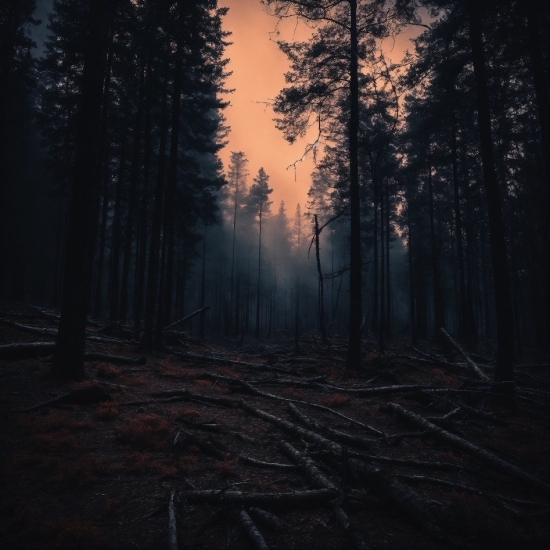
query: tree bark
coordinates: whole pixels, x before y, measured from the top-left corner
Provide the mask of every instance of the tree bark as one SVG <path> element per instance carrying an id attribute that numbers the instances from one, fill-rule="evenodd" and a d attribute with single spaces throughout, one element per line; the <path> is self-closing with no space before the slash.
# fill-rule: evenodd
<path id="1" fill-rule="evenodd" d="M 91 0 L 88 15 L 88 32 L 84 62 L 75 155 L 74 175 L 68 213 L 68 227 L 60 324 L 51 372 L 54 377 L 81 379 L 84 375 L 84 352 L 86 317 L 91 294 L 93 253 L 95 244 L 94 203 L 98 185 L 98 153 L 100 142 L 101 103 L 106 62 L 106 52 L 108 44 L 108 17 L 110 10 L 104 0 Z"/>
<path id="2" fill-rule="evenodd" d="M 350 111 L 349 152 L 350 186 L 350 300 L 349 323 L 349 336 L 346 367 L 351 370 L 357 370 L 361 363 L 361 332 L 362 310 L 362 281 L 360 203 L 358 161 L 359 102 L 358 69 L 357 0 L 349 0 L 351 18 L 350 23 Z"/>
<path id="3" fill-rule="evenodd" d="M 513 398 L 514 392 L 513 377 L 514 339 L 513 312 L 510 287 L 507 250 L 502 212 L 500 191 L 495 170 L 489 96 L 479 6 L 474 0 L 468 0 L 469 28 L 476 87 L 481 153 L 488 212 L 495 293 L 497 328 L 497 345 L 494 381 L 499 393 L 506 393 Z"/>

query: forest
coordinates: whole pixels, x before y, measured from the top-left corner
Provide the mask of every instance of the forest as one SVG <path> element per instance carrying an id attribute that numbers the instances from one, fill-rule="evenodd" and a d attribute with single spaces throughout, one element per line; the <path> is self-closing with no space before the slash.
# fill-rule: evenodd
<path id="1" fill-rule="evenodd" d="M 0 541 L 5 548 L 334 549 L 547 548 L 550 541 L 550 326 L 549 5 L 541 0 L 245 0 L 271 19 L 273 31 L 264 40 L 274 42 L 288 63 L 283 86 L 270 99 L 257 92 L 281 137 L 302 151 L 285 170 L 308 184 L 307 199 L 298 203 L 283 197 L 278 177 L 265 168 L 278 161 L 279 145 L 266 143 L 263 167 L 245 148 L 234 150 L 227 114 L 232 107 L 232 27 L 226 22 L 239 1 L 159 0 L 0 0 Z M 404 36 L 412 36 L 399 60 L 391 49 Z M 295 32 L 278 32 L 289 21 Z"/>

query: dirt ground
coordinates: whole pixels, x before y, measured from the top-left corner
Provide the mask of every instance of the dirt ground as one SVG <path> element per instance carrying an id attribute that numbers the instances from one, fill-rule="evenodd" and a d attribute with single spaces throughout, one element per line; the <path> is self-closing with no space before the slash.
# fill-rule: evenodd
<path id="1" fill-rule="evenodd" d="M 456 353 L 424 344 L 419 351 L 397 344 L 381 356 L 367 342 L 361 372 L 344 372 L 345 341 L 333 336 L 330 346 L 321 346 L 313 338 L 305 340 L 297 356 L 291 342 L 252 343 L 239 347 L 233 343 L 198 342 L 187 335 L 169 335 L 172 347 L 146 353 L 128 338 L 121 326 L 89 342 L 87 351 L 131 359 L 146 356 L 146 364 L 120 364 L 113 358 L 86 362 L 86 381 L 70 384 L 47 377 L 52 356 L 0 359 L 0 547 L 46 549 L 70 548 L 143 549 L 169 548 L 169 499 L 173 489 L 179 549 L 255 549 L 240 512 L 249 513 L 269 549 L 369 549 L 510 548 L 549 548 L 549 371 L 547 358 L 532 358 L 518 369 L 516 409 L 496 404 L 489 391 Z M 4 323 L 0 328 L 0 345 L 53 340 L 50 336 L 30 333 L 8 322 L 41 329 L 56 328 L 56 321 L 26 310 L 3 314 Z M 329 487 L 332 497 L 299 504 L 296 495 Z M 403 409 L 438 425 L 435 431 L 406 419 Z M 469 443 L 474 450 L 440 437 L 442 431 Z M 259 493 L 258 505 L 241 504 L 238 498 Z M 491 364 L 477 356 L 476 363 L 491 376 Z M 282 442 L 290 444 L 300 458 L 298 467 Z M 280 503 L 266 502 L 266 495 L 286 494 Z M 205 489 L 219 491 L 205 503 Z"/>

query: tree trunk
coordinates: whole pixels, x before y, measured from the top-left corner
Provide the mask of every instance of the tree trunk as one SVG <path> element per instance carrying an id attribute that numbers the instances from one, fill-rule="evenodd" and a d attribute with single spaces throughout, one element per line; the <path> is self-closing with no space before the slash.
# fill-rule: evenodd
<path id="1" fill-rule="evenodd" d="M 361 359 L 362 284 L 361 239 L 360 214 L 360 203 L 358 161 L 359 102 L 358 73 L 357 4 L 357 0 L 350 0 L 351 23 L 350 28 L 351 47 L 350 78 L 350 121 L 349 144 L 350 190 L 350 300 L 349 323 L 349 340 L 346 365 L 348 369 L 355 370 L 360 367 Z"/>
<path id="2" fill-rule="evenodd" d="M 386 187 L 386 307 L 387 311 L 386 316 L 386 336 L 387 340 L 391 340 L 391 321 L 392 311 L 390 277 L 390 207 L 389 186 L 389 182 Z"/>
<path id="3" fill-rule="evenodd" d="M 182 79 L 182 47 L 181 35 L 178 39 L 174 71 L 174 78 L 172 100 L 172 121 L 169 162 L 167 173 L 164 230 L 167 237 L 166 276 L 164 286 L 164 295 L 158 299 L 164 300 L 163 311 L 164 325 L 170 324 L 171 314 L 173 279 L 175 216 L 175 205 L 177 186 L 178 154 L 178 148 L 180 128 L 181 95 Z M 182 0 L 177 1 L 181 27 L 183 24 L 183 4 Z"/>
<path id="4" fill-rule="evenodd" d="M 380 194 L 380 310 L 379 333 L 379 352 L 383 354 L 385 345 L 385 333 L 386 323 L 385 316 L 386 312 L 385 303 L 385 246 L 384 237 L 385 239 L 384 230 L 384 200 L 383 185 Z"/>
<path id="5" fill-rule="evenodd" d="M 202 265 L 201 282 L 200 307 L 203 308 L 205 307 L 205 269 L 206 247 L 206 224 L 204 224 L 203 237 Z M 205 335 L 205 317 L 204 312 L 200 315 L 199 326 L 199 339 L 204 339 Z"/>
<path id="6" fill-rule="evenodd" d="M 374 204 L 373 215 L 373 281 L 372 300 L 373 304 L 372 317 L 372 329 L 375 334 L 378 330 L 379 325 L 378 312 L 378 277 L 379 273 L 378 258 L 378 194 L 378 181 L 375 167 L 372 168 L 373 192 L 373 200 Z"/>
<path id="7" fill-rule="evenodd" d="M 499 386 L 498 391 L 513 397 L 514 393 L 512 361 L 514 357 L 514 343 L 513 314 L 508 267 L 507 248 L 503 221 L 500 191 L 496 176 L 493 147 L 489 98 L 482 33 L 478 4 L 473 0 L 469 0 L 468 4 L 470 37 L 476 87 L 481 153 L 489 221 L 491 251 L 495 292 L 497 328 L 497 345 L 494 383 Z"/>
<path id="8" fill-rule="evenodd" d="M 136 267 L 137 273 L 133 307 L 134 319 L 134 332 L 136 338 L 139 342 L 140 336 L 141 322 L 144 294 L 146 263 L 148 208 L 149 181 L 151 158 L 151 121 L 152 85 L 151 63 L 149 62 L 147 68 L 147 90 L 145 120 L 144 153 L 142 197 L 140 218 L 138 226 L 138 248 L 139 252 Z"/>
<path id="9" fill-rule="evenodd" d="M 130 265 L 130 261 L 133 237 L 134 221 L 134 215 L 136 204 L 136 195 L 139 175 L 141 164 L 141 152 L 142 124 L 143 112 L 145 101 L 145 60 L 143 59 L 141 63 L 138 96 L 138 103 L 133 132 L 133 146 L 128 195 L 128 211 L 127 215 L 124 247 L 123 264 L 121 282 L 119 314 L 119 319 L 125 321 L 127 316 L 128 300 L 128 288 Z"/>
<path id="10" fill-rule="evenodd" d="M 80 106 L 76 142 L 74 175 L 68 212 L 68 224 L 64 282 L 60 321 L 51 374 L 57 377 L 79 379 L 84 376 L 84 351 L 86 318 L 90 296 L 92 279 L 91 275 L 95 238 L 94 202 L 98 189 L 98 155 L 100 140 L 101 103 L 106 62 L 106 51 L 108 43 L 107 21 L 110 10 L 103 0 L 91 0 L 88 15 L 88 30 L 81 88 Z"/>
<path id="11" fill-rule="evenodd" d="M 326 335 L 324 316 L 324 284 L 322 271 L 321 267 L 320 256 L 319 238 L 320 234 L 317 214 L 314 215 L 315 231 L 316 261 L 318 274 L 318 308 L 319 326 L 323 344 L 327 344 L 328 342 Z"/>
<path id="12" fill-rule="evenodd" d="M 261 247 L 262 225 L 262 204 L 260 204 L 259 219 L 259 234 L 258 257 L 258 261 L 257 294 L 256 315 L 255 338 L 260 338 L 260 300 L 261 268 Z"/>
<path id="13" fill-rule="evenodd" d="M 434 339 L 441 342 L 441 334 L 440 329 L 445 327 L 445 314 L 439 267 L 439 248 L 436 240 L 435 231 L 434 208 L 432 173 L 431 159 L 429 160 L 428 175 L 429 205 L 430 227 L 432 262 L 433 285 L 434 301 Z"/>
<path id="14" fill-rule="evenodd" d="M 458 176 L 457 155 L 456 116 L 454 109 L 452 114 L 451 141 L 452 163 L 454 202 L 457 253 L 459 266 L 459 290 L 460 294 L 459 315 L 459 333 L 462 340 L 468 347 L 470 344 L 470 334 L 468 322 L 467 302 L 464 263 L 464 257 L 462 237 L 462 222 L 460 206 L 459 180 Z"/>
<path id="15" fill-rule="evenodd" d="M 155 188 L 155 192 L 151 232 L 146 295 L 144 317 L 144 332 L 142 341 L 146 346 L 150 346 L 153 341 L 153 330 L 156 300 L 157 294 L 157 284 L 159 265 L 159 253 L 161 234 L 165 177 L 166 139 L 167 130 L 166 111 L 166 103 L 167 81 L 165 74 L 164 90 L 162 95 L 163 101 L 160 124 L 160 139 L 158 155 L 158 168 Z"/>

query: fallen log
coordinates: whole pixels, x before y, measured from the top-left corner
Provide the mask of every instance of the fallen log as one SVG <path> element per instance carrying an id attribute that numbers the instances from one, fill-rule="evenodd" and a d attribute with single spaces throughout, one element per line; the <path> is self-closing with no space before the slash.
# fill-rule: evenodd
<path id="1" fill-rule="evenodd" d="M 289 403 L 290 402 L 304 405 L 328 412 L 346 420 L 351 423 L 363 428 L 364 429 L 379 436 L 383 437 L 384 433 L 370 426 L 355 420 L 326 406 L 310 402 L 309 401 L 286 398 L 262 391 L 255 388 L 250 384 L 242 381 L 246 385 L 246 387 L 256 395 L 270 399 L 276 400 Z"/>
<path id="2" fill-rule="evenodd" d="M 400 416 L 420 426 L 424 429 L 430 432 L 432 436 L 468 453 L 476 458 L 481 462 L 486 464 L 503 473 L 509 475 L 530 485 L 538 490 L 542 489 L 546 492 L 550 492 L 550 486 L 542 480 L 528 473 L 512 464 L 501 459 L 495 455 L 460 437 L 449 432 L 395 403 L 388 403 L 387 409 L 396 413 Z"/>
<path id="3" fill-rule="evenodd" d="M 309 418 L 303 413 L 292 403 L 288 403 L 287 406 L 292 416 L 293 416 L 303 424 L 312 430 L 320 432 L 329 438 L 340 443 L 366 449 L 370 448 L 372 444 L 372 441 L 364 438 L 355 436 L 324 426 Z"/>
<path id="4" fill-rule="evenodd" d="M 240 455 L 238 460 L 257 467 L 277 469 L 292 470 L 296 470 L 297 467 L 291 464 L 276 463 L 270 462 L 261 461 L 245 455 Z"/>
<path id="5" fill-rule="evenodd" d="M 15 328 L 23 332 L 42 336 L 53 337 L 57 336 L 58 329 L 42 328 L 26 325 L 5 319 L 0 318 L 0 324 L 11 328 Z"/>
<path id="6" fill-rule="evenodd" d="M 548 507 L 548 503 L 545 503 L 533 501 L 527 501 L 488 491 L 482 490 L 478 488 L 435 478 L 424 476 L 413 476 L 398 474 L 397 477 L 409 481 L 422 483 L 423 482 L 430 483 L 477 494 L 495 500 L 504 501 L 519 505 L 531 507 Z"/>
<path id="7" fill-rule="evenodd" d="M 221 505 L 230 504 L 248 506 L 265 506 L 300 507 L 306 505 L 312 505 L 333 500 L 338 497 L 338 491 L 327 489 L 320 489 L 316 490 L 309 490 L 284 493 L 245 493 L 238 491 L 200 490 L 194 491 L 187 491 L 182 494 L 189 503 L 204 503 L 216 505 Z"/>
<path id="8" fill-rule="evenodd" d="M 287 442 L 281 441 L 278 446 L 288 457 L 301 467 L 306 476 L 314 487 L 337 490 L 336 486 L 318 469 L 313 460 L 301 454 Z M 356 547 L 361 548 L 365 547 L 364 541 L 359 537 L 354 526 L 351 523 L 346 513 L 342 508 L 340 502 L 337 506 L 335 512 L 336 518 L 339 525 L 346 533 L 352 537 Z"/>
<path id="9" fill-rule="evenodd" d="M 250 540 L 252 544 L 256 550 L 269 550 L 269 549 L 262 535 L 256 526 L 254 522 L 245 509 L 244 508 L 240 510 L 239 516 L 241 523 Z"/>
<path id="10" fill-rule="evenodd" d="M 210 309 L 210 305 L 206 305 L 201 308 L 177 321 L 163 328 L 163 331 L 167 331 L 174 327 L 187 322 L 196 316 Z"/>
<path id="11" fill-rule="evenodd" d="M 461 347 L 447 332 L 442 326 L 440 330 L 442 334 L 446 337 L 449 342 L 457 352 L 461 355 L 468 365 L 481 380 L 488 382 L 490 381 L 488 377 L 466 353 Z"/>
<path id="12" fill-rule="evenodd" d="M 97 361 L 118 364 L 143 365 L 147 363 L 147 358 L 143 356 L 137 358 L 120 356 L 99 353 L 90 352 L 86 353 L 85 352 L 84 361 Z"/>
<path id="13" fill-rule="evenodd" d="M 177 535 L 177 530 L 175 510 L 174 500 L 175 494 L 175 489 L 172 489 L 168 510 L 169 520 L 168 533 L 169 531 L 169 550 L 178 550 Z"/>
<path id="14" fill-rule="evenodd" d="M 197 445 L 203 453 L 213 456 L 220 460 L 225 460 L 227 448 L 210 436 L 208 438 L 204 438 L 180 428 L 179 428 L 173 443 L 174 449 L 183 448 L 189 445 Z"/>

